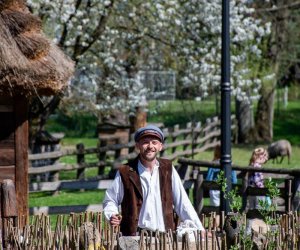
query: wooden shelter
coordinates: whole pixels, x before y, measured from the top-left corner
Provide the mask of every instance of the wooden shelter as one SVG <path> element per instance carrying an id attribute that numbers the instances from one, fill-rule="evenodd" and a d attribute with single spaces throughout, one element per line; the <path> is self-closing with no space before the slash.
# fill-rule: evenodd
<path id="1" fill-rule="evenodd" d="M 72 61 L 64 55 L 62 51 L 49 40 L 45 36 L 42 32 L 42 28 L 41 21 L 30 13 L 23 0 L 0 0 L 0 112 L 0 184 L 6 179 L 12 179 L 15 185 L 19 219 L 28 215 L 28 107 L 31 97 L 36 96 L 57 94 L 64 89 L 73 73 L 74 65 Z"/>

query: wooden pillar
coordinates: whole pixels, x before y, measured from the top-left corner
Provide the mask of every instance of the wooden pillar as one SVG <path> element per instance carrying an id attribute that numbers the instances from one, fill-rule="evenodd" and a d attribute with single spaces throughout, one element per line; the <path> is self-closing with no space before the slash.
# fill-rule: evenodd
<path id="1" fill-rule="evenodd" d="M 103 152 L 99 152 L 98 157 L 99 161 L 101 162 L 105 162 L 106 160 L 106 151 L 101 151 Z M 100 138 L 99 148 L 106 147 L 107 145 L 107 140 L 105 139 Z M 102 175 L 104 174 L 105 166 L 100 166 L 98 169 L 98 175 Z"/>
<path id="2" fill-rule="evenodd" d="M 202 212 L 204 201 L 204 194 L 202 185 L 204 180 L 203 175 L 204 174 L 200 173 L 200 169 L 199 169 L 196 180 L 195 179 L 194 187 L 194 191 L 193 189 L 194 195 L 193 193 L 194 199 L 194 206 L 199 217 Z"/>
<path id="3" fill-rule="evenodd" d="M 285 192 L 286 190 L 285 197 L 285 209 L 286 213 L 289 213 L 291 211 L 291 207 L 292 191 L 292 180 L 290 179 L 286 179 L 285 182 Z"/>
<path id="4" fill-rule="evenodd" d="M 18 216 L 22 221 L 26 221 L 21 218 L 27 218 L 29 214 L 28 205 L 28 100 L 23 96 L 19 96 L 15 98 L 15 120 L 16 124 L 15 137 L 15 153 L 16 157 L 15 168 L 15 184 L 17 201 L 18 209 Z M 22 227 L 25 225 L 19 225 Z"/>
<path id="5" fill-rule="evenodd" d="M 136 131 L 138 129 L 147 125 L 147 112 L 145 111 L 145 107 L 136 107 L 136 112 L 134 124 L 134 131 Z"/>
<path id="6" fill-rule="evenodd" d="M 117 169 L 118 167 L 121 163 L 119 157 L 120 159 L 122 149 L 120 148 L 116 148 L 114 153 L 114 162 L 113 166 L 110 171 L 109 174 L 109 178 L 115 178 L 116 172 L 117 174 Z M 116 138 L 115 143 L 116 145 L 121 143 L 120 140 L 120 138 Z"/>
<path id="7" fill-rule="evenodd" d="M 190 133 L 186 133 L 184 134 L 183 139 L 186 140 L 188 138 L 193 138 L 191 137 L 194 124 L 192 122 L 188 122 L 186 125 L 186 129 L 187 129 L 191 131 Z M 183 146 L 183 151 L 185 151 L 190 145 L 187 144 Z"/>
<path id="8" fill-rule="evenodd" d="M 300 192 L 300 177 L 299 175 L 295 175 L 297 176 L 294 176 L 292 187 L 292 207 L 293 211 L 295 211 L 299 209 L 300 205 L 300 198 L 298 196 L 298 192 Z"/>
<path id="9" fill-rule="evenodd" d="M 243 172 L 242 179 L 241 195 L 242 197 L 242 211 L 245 211 L 247 204 L 247 194 L 248 180 L 249 172 Z"/>
<path id="10" fill-rule="evenodd" d="M 8 225 L 10 224 L 14 227 L 18 226 L 17 225 L 18 213 L 17 200 L 15 186 L 13 181 L 9 179 L 4 179 L 3 182 L 1 190 L 2 192 L 2 200 L 1 200 L 3 223 L 3 241 L 4 249 L 10 249 L 10 245 L 9 236 L 10 232 L 9 231 L 10 226 Z"/>
<path id="11" fill-rule="evenodd" d="M 18 216 L 17 205 L 17 199 L 15 190 L 15 186 L 12 180 L 7 179 L 3 181 L 2 188 L 2 195 L 3 193 L 2 202 L 2 213 L 4 218 L 14 217 Z"/>
<path id="12" fill-rule="evenodd" d="M 2 241 L 3 237 L 3 225 L 2 221 L 3 223 L 2 208 L 2 204 L 0 204 L 0 250 L 2 246 L 3 247 Z M 2 202 L 3 197 L 2 196 L 2 183 L 0 183 L 0 201 Z"/>
<path id="13" fill-rule="evenodd" d="M 76 145 L 77 153 L 77 163 L 79 166 L 85 162 L 85 157 L 84 150 L 85 148 L 83 143 L 80 143 Z M 77 179 L 83 179 L 85 175 L 84 174 L 84 170 L 86 169 L 82 168 L 77 170 Z"/>
<path id="14" fill-rule="evenodd" d="M 175 125 L 174 126 L 174 130 L 173 130 L 175 134 L 179 129 L 179 125 L 177 124 Z M 175 143 L 177 139 L 177 134 L 175 137 L 174 134 L 172 134 L 172 142 Z M 172 154 L 174 154 L 176 152 L 177 146 L 173 146 L 172 149 Z"/>

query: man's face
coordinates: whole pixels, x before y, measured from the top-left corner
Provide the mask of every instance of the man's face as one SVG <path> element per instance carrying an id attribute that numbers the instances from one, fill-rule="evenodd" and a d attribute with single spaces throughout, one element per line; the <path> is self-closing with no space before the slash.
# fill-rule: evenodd
<path id="1" fill-rule="evenodd" d="M 158 153 L 162 150 L 163 146 L 163 145 L 157 137 L 153 136 L 144 136 L 146 137 L 142 137 L 136 144 L 136 145 L 140 152 L 140 157 L 145 160 L 148 161 L 153 161 L 156 157 Z"/>

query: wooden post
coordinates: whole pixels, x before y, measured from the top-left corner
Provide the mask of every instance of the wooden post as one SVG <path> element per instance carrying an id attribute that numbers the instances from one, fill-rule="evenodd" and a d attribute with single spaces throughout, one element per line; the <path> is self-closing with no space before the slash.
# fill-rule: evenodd
<path id="1" fill-rule="evenodd" d="M 285 197 L 285 210 L 288 214 L 291 210 L 291 205 L 292 191 L 291 193 L 292 189 L 292 180 L 290 179 L 286 179 L 285 182 L 285 188 L 286 192 Z"/>
<path id="2" fill-rule="evenodd" d="M 175 125 L 174 126 L 174 132 L 177 132 L 179 129 L 179 125 L 177 124 Z M 176 142 L 177 138 L 177 136 L 173 136 L 172 134 L 172 142 Z M 176 152 L 177 147 L 175 146 L 176 147 L 172 147 L 172 154 Z"/>
<path id="3" fill-rule="evenodd" d="M 168 129 L 166 128 L 165 127 L 162 131 L 165 137 L 165 139 L 164 143 L 166 143 L 168 135 L 169 135 Z M 164 146 L 163 148 L 160 152 L 160 157 L 163 157 L 164 156 L 166 151 L 165 152 Z"/>
<path id="4" fill-rule="evenodd" d="M 186 140 L 188 138 L 193 138 L 191 137 L 193 127 L 191 127 L 195 125 L 191 122 L 189 122 L 186 124 L 186 128 L 190 130 L 191 132 L 189 133 L 184 134 L 184 135 L 183 139 Z M 184 152 L 188 147 L 190 145 L 186 144 L 188 145 L 184 145 L 183 148 Z"/>
<path id="5" fill-rule="evenodd" d="M 248 184 L 249 172 L 244 172 L 242 176 L 242 185 L 241 189 L 242 203 L 242 211 L 245 211 L 247 204 L 247 190 Z"/>
<path id="6" fill-rule="evenodd" d="M 135 143 L 132 144 L 130 143 L 134 141 L 134 134 L 131 134 L 129 140 L 129 145 L 130 145 L 128 149 L 128 152 L 129 154 L 134 152 L 136 147 L 135 148 Z"/>
<path id="7" fill-rule="evenodd" d="M 293 201 L 292 207 L 293 211 L 297 211 L 299 209 L 300 205 L 300 199 L 298 197 L 297 192 L 300 192 L 300 177 L 299 175 L 295 175 L 297 176 L 294 176 L 292 188 L 293 192 L 292 193 L 292 203 Z"/>
<path id="8" fill-rule="evenodd" d="M 204 195 L 204 194 L 202 186 L 204 180 L 203 175 L 204 174 L 200 173 L 200 168 L 197 175 L 197 179 L 195 180 L 193 193 L 194 199 L 194 206 L 199 217 L 202 212 L 204 201 L 203 203 Z"/>
<path id="9" fill-rule="evenodd" d="M 3 220 L 3 238 L 4 248 L 10 249 L 9 243 L 8 241 L 9 233 L 8 231 L 9 227 L 9 223 L 13 223 L 11 224 L 15 227 L 19 224 L 17 223 L 18 215 L 17 198 L 16 193 L 15 186 L 13 181 L 9 179 L 5 179 L 4 181 L 3 179 L 2 190 L 2 200 L 1 200 Z"/>
<path id="10" fill-rule="evenodd" d="M 220 140 L 216 137 L 213 137 L 211 140 L 211 142 L 216 143 L 218 142 L 216 141 Z M 218 117 L 213 117 L 213 123 L 215 123 L 218 124 L 217 123 L 219 119 Z M 215 131 L 219 129 L 219 126 L 218 125 L 215 125 L 213 129 L 211 130 L 214 131 Z"/>
<path id="11" fill-rule="evenodd" d="M 206 121 L 204 132 L 204 137 L 205 137 L 212 132 L 212 130 L 210 126 L 211 122 L 212 124 L 211 118 L 207 118 Z M 204 143 L 204 145 L 206 145 L 210 143 L 210 140 L 206 140 Z"/>
<path id="12" fill-rule="evenodd" d="M 197 140 L 200 135 L 200 132 L 197 132 L 202 130 L 198 130 L 201 128 L 201 122 L 197 122 L 192 128 L 191 132 L 191 136 L 192 140 L 191 138 L 192 155 L 192 160 L 194 157 L 194 151 L 197 147 L 198 145 Z"/>
<path id="13" fill-rule="evenodd" d="M 28 101 L 24 96 L 20 96 L 15 98 L 15 119 L 16 123 L 15 138 L 15 153 L 16 157 L 15 172 L 15 184 L 19 218 L 27 217 L 29 215 L 28 202 L 28 141 Z M 20 225 L 21 228 L 26 225 Z"/>
<path id="14" fill-rule="evenodd" d="M 54 171 L 51 175 L 50 173 L 51 179 L 51 181 L 54 182 L 59 181 L 59 171 L 55 172 Z"/>
<path id="15" fill-rule="evenodd" d="M 2 202 L 2 210 L 3 218 L 13 217 L 17 217 L 18 215 L 17 200 L 14 182 L 13 181 L 9 179 L 5 179 L 4 181 L 3 179 L 2 190 L 2 195 L 3 193 Z"/>
<path id="16" fill-rule="evenodd" d="M 121 149 L 117 149 L 115 150 L 114 159 L 115 161 L 118 160 L 121 155 Z M 117 138 L 115 144 L 120 144 L 120 138 Z"/>
<path id="17" fill-rule="evenodd" d="M 115 149 L 114 158 L 114 165 L 111 169 L 109 173 L 109 177 L 112 178 L 114 178 L 116 174 L 117 170 L 116 168 L 121 164 L 120 159 L 119 159 L 121 155 L 121 149 L 119 148 L 120 149 Z M 116 144 L 120 144 L 120 138 L 116 138 L 115 143 Z"/>
<path id="18" fill-rule="evenodd" d="M 106 158 L 106 151 L 104 152 L 99 152 L 98 158 L 101 163 L 101 161 L 105 162 Z M 101 148 L 107 146 L 107 140 L 103 139 L 100 139 L 99 147 Z M 98 169 L 98 175 L 103 175 L 104 173 L 105 166 L 104 168 L 104 166 L 100 166 Z"/>
<path id="19" fill-rule="evenodd" d="M 84 163 L 85 161 L 85 156 L 84 151 L 85 147 L 83 143 L 80 143 L 76 145 L 77 153 L 77 164 L 80 165 Z M 84 173 L 85 169 L 83 168 L 77 170 L 77 179 L 83 179 L 85 175 Z"/>
<path id="20" fill-rule="evenodd" d="M 2 213 L 2 204 L 1 206 L 2 202 L 2 185 L 0 182 L 0 203 L 1 201 L 0 208 L 0 248 L 1 250 L 3 246 L 2 242 L 3 243 L 2 239 L 3 237 L 3 231 L 2 216 L 3 218 Z"/>

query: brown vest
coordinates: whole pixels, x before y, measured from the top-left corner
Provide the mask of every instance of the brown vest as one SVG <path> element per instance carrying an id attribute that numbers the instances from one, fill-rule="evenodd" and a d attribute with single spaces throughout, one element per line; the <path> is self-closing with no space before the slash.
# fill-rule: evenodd
<path id="1" fill-rule="evenodd" d="M 135 236 L 137 231 L 139 216 L 143 201 L 142 188 L 140 178 L 138 172 L 138 157 L 127 165 L 123 165 L 119 170 L 122 180 L 124 187 L 124 196 L 123 200 L 121 204 L 122 216 L 121 227 L 120 229 L 124 237 L 125 236 Z M 162 207 L 164 221 L 166 230 L 175 230 L 175 226 L 173 210 L 172 182 L 172 164 L 170 160 L 162 159 L 158 159 L 160 165 L 159 170 L 159 175 L 161 195 Z"/>

